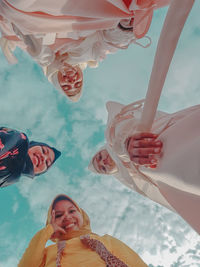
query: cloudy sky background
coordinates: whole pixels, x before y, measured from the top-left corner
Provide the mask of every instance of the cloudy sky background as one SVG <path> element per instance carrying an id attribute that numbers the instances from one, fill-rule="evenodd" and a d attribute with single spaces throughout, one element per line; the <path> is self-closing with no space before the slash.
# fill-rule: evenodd
<path id="1" fill-rule="evenodd" d="M 87 170 L 87 166 L 90 159 L 95 152 L 104 142 L 104 133 L 107 116 L 105 103 L 111 99 L 126 104 L 145 97 L 158 38 L 167 9 L 163 9 L 156 12 L 148 35 L 152 38 L 152 46 L 146 49 L 133 45 L 126 50 L 120 51 L 114 55 L 109 55 L 103 63 L 96 69 L 87 69 L 84 74 L 85 79 L 84 93 L 79 103 L 73 105 L 68 101 L 48 83 L 39 66 L 33 62 L 29 56 L 17 49 L 16 54 L 19 64 L 10 66 L 0 52 L 0 93 L 1 125 L 20 130 L 28 134 L 29 139 L 43 141 L 55 146 L 62 151 L 62 156 L 48 173 L 33 180 L 22 176 L 20 183 L 0 190 L 0 267 L 15 267 L 33 235 L 44 226 L 47 211 L 50 203 L 56 194 L 66 193 L 76 200 L 87 212 L 90 216 L 93 231 L 101 234 L 108 233 L 120 239 L 126 243 L 140 255 L 150 267 L 200 267 L 200 237 L 179 216 L 132 191 L 125 187 L 112 177 L 94 175 Z M 199 104 L 200 94 L 200 22 L 199 18 L 200 8 L 198 1 L 196 1 L 183 32 L 167 78 L 160 102 L 159 108 L 166 112 L 174 112 L 192 105 Z"/>

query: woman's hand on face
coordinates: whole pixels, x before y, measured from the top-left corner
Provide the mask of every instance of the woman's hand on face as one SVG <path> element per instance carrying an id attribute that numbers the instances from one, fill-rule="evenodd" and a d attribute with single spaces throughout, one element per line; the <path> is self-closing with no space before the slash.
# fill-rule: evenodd
<path id="1" fill-rule="evenodd" d="M 127 139 L 125 143 L 128 152 L 130 157 L 130 160 L 139 165 L 145 165 L 146 167 L 155 168 L 157 167 L 158 159 L 161 155 L 162 149 L 162 142 L 159 140 L 157 140 L 158 135 L 156 134 L 151 133 L 147 132 L 143 132 L 141 133 L 137 133 Z"/>
<path id="2" fill-rule="evenodd" d="M 54 232 L 51 237 L 51 239 L 58 238 L 59 238 L 64 234 L 66 234 L 66 231 L 62 228 L 56 224 L 55 214 L 55 210 L 52 210 L 51 218 L 51 222 L 50 223 L 52 226 L 54 230 Z"/>

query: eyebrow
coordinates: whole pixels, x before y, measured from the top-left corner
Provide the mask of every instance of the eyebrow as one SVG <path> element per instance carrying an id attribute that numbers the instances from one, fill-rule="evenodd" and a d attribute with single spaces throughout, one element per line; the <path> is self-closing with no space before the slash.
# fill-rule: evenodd
<path id="1" fill-rule="evenodd" d="M 68 207 L 69 208 L 67 209 L 76 208 L 73 204 L 72 205 Z M 58 210 L 56 211 L 54 212 L 56 213 L 63 212 L 63 210 Z"/>
<path id="2" fill-rule="evenodd" d="M 68 208 L 69 209 L 73 208 L 77 210 L 78 209 L 74 206 L 76 205 L 73 205 Z"/>

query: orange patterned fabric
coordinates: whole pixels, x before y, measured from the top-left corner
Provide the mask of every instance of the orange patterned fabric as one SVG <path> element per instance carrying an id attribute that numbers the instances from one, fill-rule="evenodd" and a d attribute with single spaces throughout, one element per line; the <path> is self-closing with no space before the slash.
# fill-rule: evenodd
<path id="1" fill-rule="evenodd" d="M 96 252 L 105 262 L 106 263 L 106 267 L 128 267 L 128 265 L 127 265 L 118 258 L 108 251 L 107 249 L 101 241 L 95 239 L 91 239 L 89 235 L 84 235 L 86 236 L 81 236 L 80 238 L 83 244 L 87 246 L 92 250 Z"/>

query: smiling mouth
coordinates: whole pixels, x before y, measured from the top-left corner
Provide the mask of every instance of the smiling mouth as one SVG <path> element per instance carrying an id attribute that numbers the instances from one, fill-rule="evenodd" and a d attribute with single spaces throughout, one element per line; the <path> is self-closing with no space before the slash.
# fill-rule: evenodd
<path id="1" fill-rule="evenodd" d="M 34 154 L 34 155 L 36 159 L 36 166 L 37 168 L 40 164 L 40 159 L 38 155 Z"/>
<path id="2" fill-rule="evenodd" d="M 66 230 L 69 230 L 67 229 L 71 228 L 75 226 L 75 223 L 71 223 L 69 224 L 64 226 L 63 228 Z"/>

